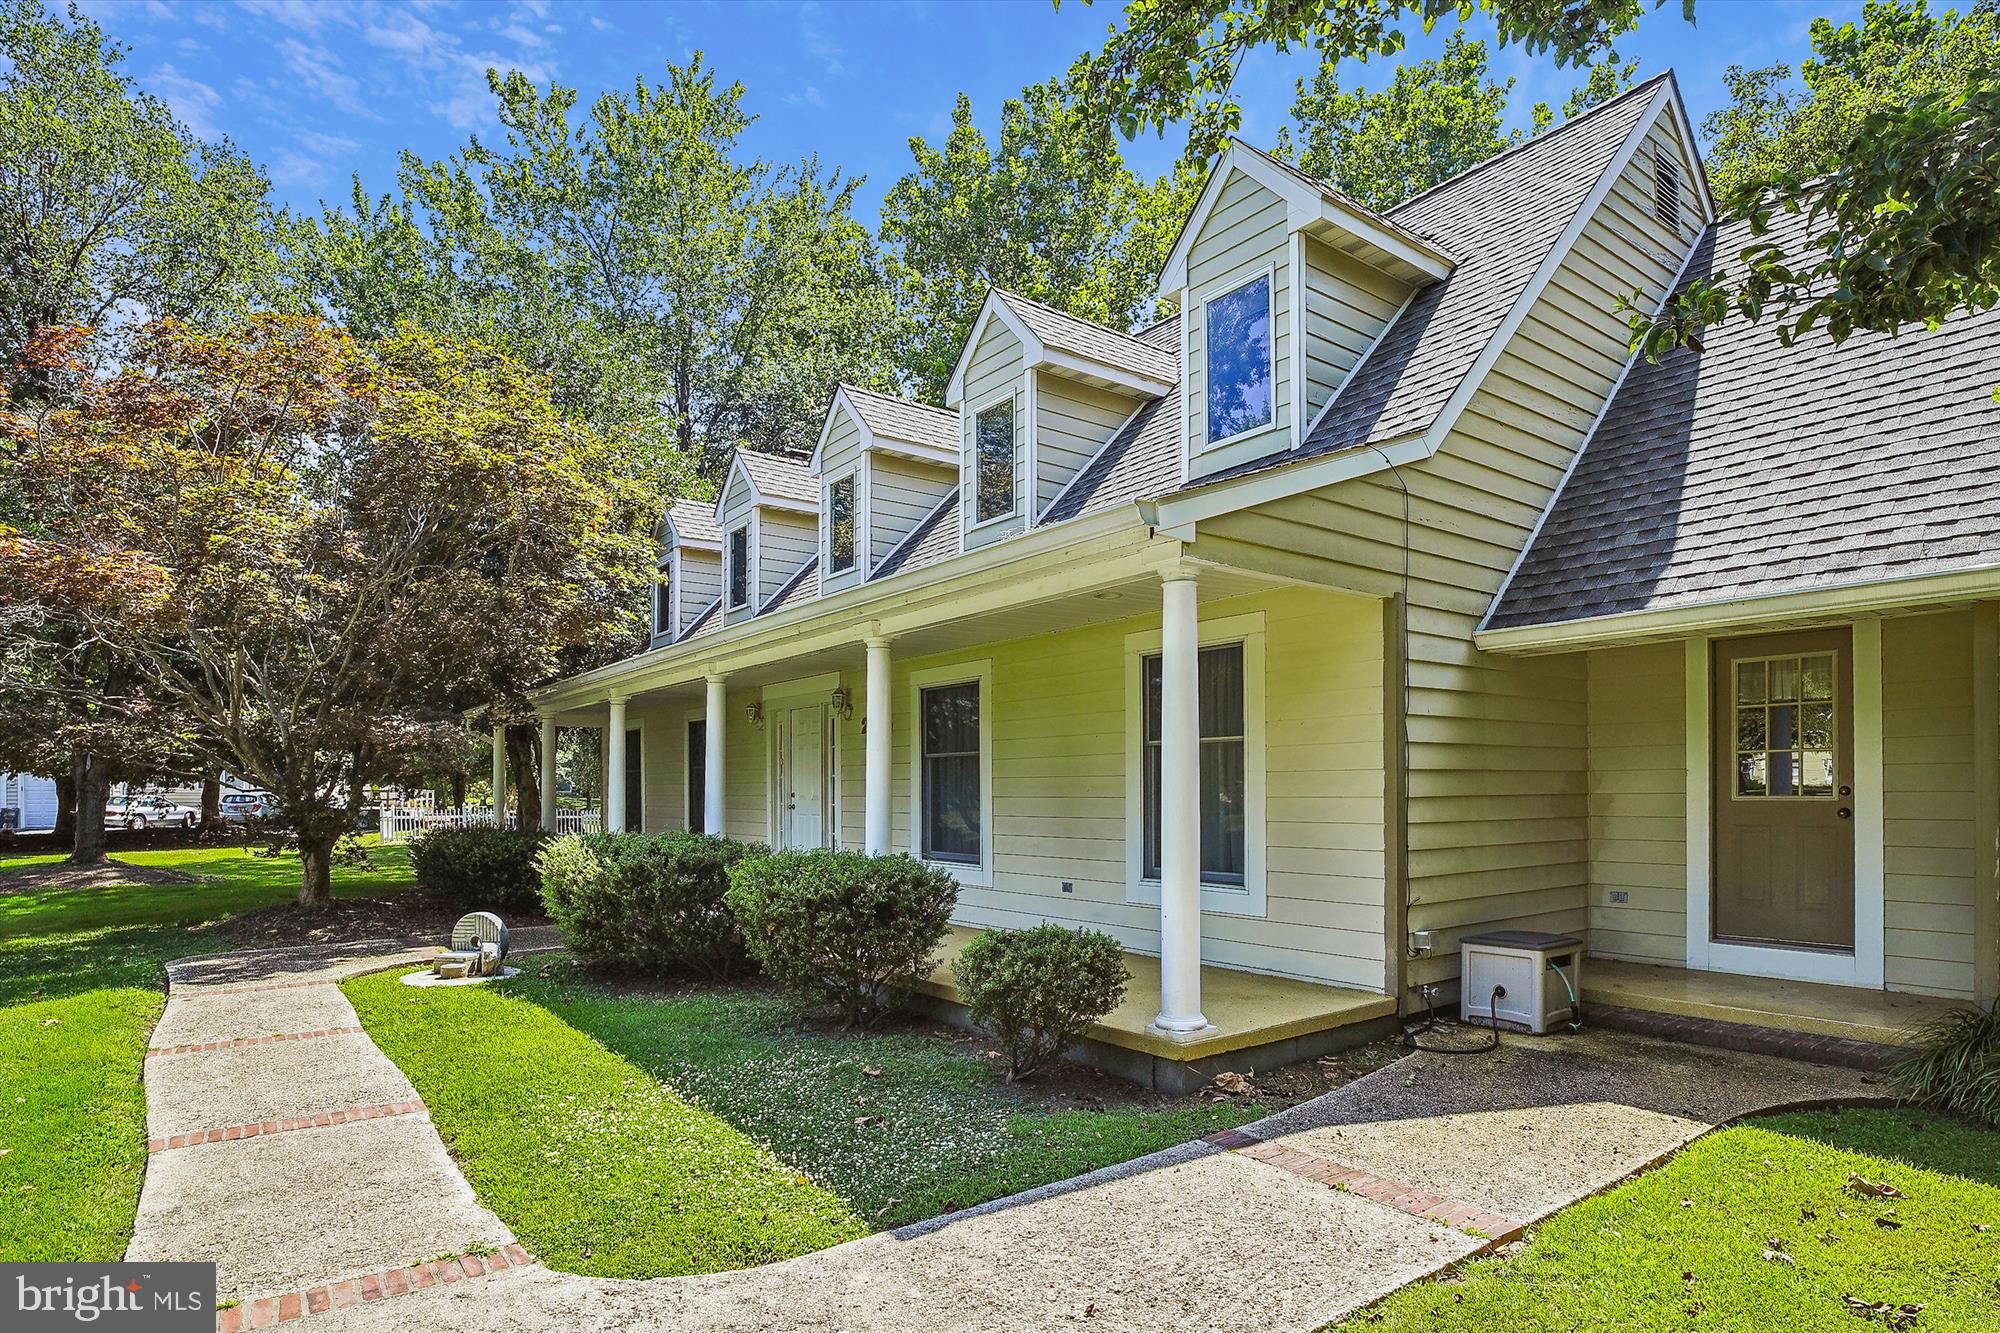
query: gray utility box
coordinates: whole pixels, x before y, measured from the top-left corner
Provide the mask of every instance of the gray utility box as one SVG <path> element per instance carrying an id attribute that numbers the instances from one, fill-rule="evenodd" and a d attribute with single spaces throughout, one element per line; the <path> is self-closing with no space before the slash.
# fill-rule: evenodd
<path id="1" fill-rule="evenodd" d="M 1540 1034 L 1577 1016 L 1571 992 L 1581 993 L 1582 940 L 1572 936 L 1512 930 L 1489 932 L 1462 938 L 1461 1017 L 1465 1023 L 1487 1024 L 1497 1018 L 1501 1025 Z M 1505 989 L 1496 1002 L 1495 986 Z"/>

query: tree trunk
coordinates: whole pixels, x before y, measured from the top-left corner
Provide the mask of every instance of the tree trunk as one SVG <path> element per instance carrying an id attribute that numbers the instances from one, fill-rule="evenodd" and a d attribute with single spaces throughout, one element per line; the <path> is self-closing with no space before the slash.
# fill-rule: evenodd
<path id="1" fill-rule="evenodd" d="M 539 786 L 539 747 L 538 726 L 509 726 L 507 730 L 507 746 L 510 766 L 514 769 L 518 810 L 516 827 L 523 830 L 537 830 L 541 828 L 541 800 Z"/>
<path id="2" fill-rule="evenodd" d="M 97 866 L 106 862 L 105 812 L 110 788 L 107 765 L 101 757 L 79 752 L 72 760 L 72 781 L 76 802 L 73 838 L 69 863 L 81 866 Z"/>
<path id="3" fill-rule="evenodd" d="M 336 838 L 322 834 L 300 834 L 300 853 L 302 872 L 302 885 L 298 902 L 303 908 L 329 905 L 332 897 L 330 881 L 331 855 Z"/>
<path id="4" fill-rule="evenodd" d="M 52 838 L 53 846 L 73 842 L 75 831 L 76 789 L 72 773 L 62 772 L 53 777 L 56 800 L 56 810 Z"/>
<path id="5" fill-rule="evenodd" d="M 466 802 L 466 776 L 462 773 L 456 773 L 451 776 L 450 783 L 451 806 L 455 810 L 462 810 Z"/>
<path id="6" fill-rule="evenodd" d="M 203 776 L 200 799 L 200 828 L 205 832 L 212 832 L 218 828 L 220 820 L 221 779 L 219 773 Z"/>

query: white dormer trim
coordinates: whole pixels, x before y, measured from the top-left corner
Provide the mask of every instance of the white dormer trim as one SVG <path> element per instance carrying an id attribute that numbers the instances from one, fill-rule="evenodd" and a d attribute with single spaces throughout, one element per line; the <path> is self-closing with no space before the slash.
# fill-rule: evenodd
<path id="1" fill-rule="evenodd" d="M 839 415 L 844 412 L 860 433 L 862 452 L 879 451 L 918 461 L 956 468 L 959 462 L 959 453 L 926 441 L 878 433 L 872 429 L 865 415 L 848 395 L 844 385 L 837 387 L 809 463 L 810 470 L 816 475 L 822 474 L 824 453 Z"/>
<path id="2" fill-rule="evenodd" d="M 1073 375 L 1096 379 L 1125 390 L 1151 397 L 1172 391 L 1174 383 L 1062 349 L 1049 348 L 1010 307 L 997 291 L 990 289 L 956 360 L 945 394 L 946 408 L 960 409 L 964 395 L 964 377 L 989 321 L 997 319 L 1022 343 L 1024 369 L 1048 368 Z"/>
<path id="3" fill-rule="evenodd" d="M 1046 350 L 1041 341 L 995 291 L 990 288 L 957 358 L 946 389 L 945 402 L 948 407 L 960 408 L 964 395 L 964 379 L 975 351 L 984 335 L 988 323 L 996 319 L 1022 343 L 1024 364 L 1038 364 Z"/>
<path id="4" fill-rule="evenodd" d="M 739 478 L 748 489 L 753 509 L 771 508 L 813 516 L 817 516 L 818 510 L 816 503 L 769 495 L 761 491 L 742 459 L 742 450 L 733 451 L 729 472 L 716 500 L 714 514 L 719 526 L 722 522 L 724 510 L 732 488 Z"/>
<path id="5" fill-rule="evenodd" d="M 1170 300 L 1188 285 L 1188 257 L 1232 170 L 1285 201 L 1288 229 L 1293 232 L 1320 225 L 1348 234 L 1390 256 L 1411 272 L 1392 275 L 1404 280 L 1441 280 L 1450 275 L 1456 260 L 1390 220 L 1291 171 L 1233 136 L 1226 151 L 1210 172 L 1199 199 L 1182 228 L 1162 269 L 1158 287 L 1160 300 Z"/>
<path id="6" fill-rule="evenodd" d="M 1659 117 L 1672 109 L 1685 121 L 1676 84 L 1670 78 L 1654 95 L 1511 308 L 1427 428 L 1395 438 L 1197 487 L 1180 495 L 1162 497 L 1157 506 L 1159 527 L 1178 528 L 1218 515 L 1428 458 L 1437 452 L 1501 355 L 1651 132 Z M 1323 416 L 1357 376 L 1351 371 L 1319 415 Z M 1691 251 L 1698 236 L 1682 238 Z M 1383 336 L 1396 327 L 1393 319 Z"/>

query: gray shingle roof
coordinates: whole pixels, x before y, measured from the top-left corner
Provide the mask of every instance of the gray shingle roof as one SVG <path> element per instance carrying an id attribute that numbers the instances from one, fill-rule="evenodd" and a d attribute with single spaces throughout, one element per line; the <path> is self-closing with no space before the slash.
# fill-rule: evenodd
<path id="1" fill-rule="evenodd" d="M 1172 381 L 1178 377 L 1178 357 L 1174 352 L 1137 337 L 1112 330 L 1014 293 L 995 287 L 994 292 L 1046 346 L 1161 380 Z"/>
<path id="2" fill-rule="evenodd" d="M 675 642 L 684 642 L 698 635 L 709 632 L 720 627 L 722 620 L 721 612 L 722 600 L 719 596 L 708 604 L 682 632 Z"/>
<path id="3" fill-rule="evenodd" d="M 1119 504 L 1163 495 L 1177 488 L 1181 480 L 1180 436 L 1175 409 L 1175 394 L 1149 400 L 1089 462 L 1039 522 L 1044 525 L 1059 522 Z"/>
<path id="4" fill-rule="evenodd" d="M 682 541 L 719 543 L 721 535 L 719 526 L 715 520 L 713 506 L 710 502 L 682 499 L 673 502 L 669 507 L 668 515 L 675 531 Z"/>
<path id="5" fill-rule="evenodd" d="M 1424 235 L 1460 258 L 1450 277 L 1420 291 L 1337 393 L 1332 407 L 1297 449 L 1278 451 L 1205 478 L 1203 484 L 1427 430 L 1598 181 L 1668 75 L 1662 74 L 1637 85 L 1620 97 L 1397 206 L 1387 215 L 1399 225 Z"/>
<path id="6" fill-rule="evenodd" d="M 788 606 L 809 601 L 818 595 L 818 559 L 815 555 L 802 565 L 766 602 L 755 614 L 761 616 L 783 609 Z"/>
<path id="7" fill-rule="evenodd" d="M 1893 337 L 1859 332 L 1839 347 L 1816 331 L 1786 350 L 1768 325 L 1733 320 L 1708 331 L 1703 352 L 1684 350 L 1634 365 L 1494 611 L 1492 628 L 1554 623 L 1622 613 L 1671 609 L 2000 564 L 2000 410 L 1990 393 L 2000 374 L 2000 309 Z M 1726 264 L 1750 241 L 1746 223 L 1727 221 L 1701 242 Z M 1698 252 L 1688 272 L 1710 272 L 1711 256 Z"/>
<path id="8" fill-rule="evenodd" d="M 960 536 L 958 518 L 959 492 L 955 487 L 939 503 L 869 576 L 871 582 L 896 574 L 921 568 L 958 554 Z"/>
<path id="9" fill-rule="evenodd" d="M 818 486 L 806 462 L 787 456 L 739 448 L 737 455 L 760 492 L 768 498 L 786 500 L 818 508 Z"/>
<path id="10" fill-rule="evenodd" d="M 950 410 L 891 396 L 844 383 L 840 388 L 871 431 L 877 435 L 939 448 L 957 453 L 960 447 L 960 430 L 958 414 Z"/>

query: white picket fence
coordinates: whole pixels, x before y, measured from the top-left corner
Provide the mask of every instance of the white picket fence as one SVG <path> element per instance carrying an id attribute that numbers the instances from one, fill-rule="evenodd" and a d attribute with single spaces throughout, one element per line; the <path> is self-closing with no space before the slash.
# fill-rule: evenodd
<path id="1" fill-rule="evenodd" d="M 492 827 L 495 823 L 494 809 L 489 805 L 466 805 L 455 809 L 439 807 L 430 802 L 410 801 L 394 803 L 385 802 L 381 808 L 381 842 L 386 845 L 408 841 L 417 835 L 435 828 Z M 558 811 L 556 819 L 556 832 L 597 833 L 603 828 L 601 811 Z M 516 827 L 515 813 L 509 810 L 505 822 L 507 827 Z"/>

